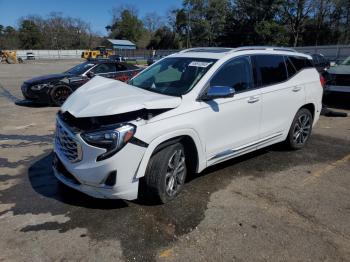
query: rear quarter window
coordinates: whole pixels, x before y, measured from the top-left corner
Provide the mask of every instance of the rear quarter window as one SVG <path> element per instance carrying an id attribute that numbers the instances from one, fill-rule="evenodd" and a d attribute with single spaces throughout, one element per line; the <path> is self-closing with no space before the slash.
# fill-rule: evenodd
<path id="1" fill-rule="evenodd" d="M 296 68 L 294 66 L 288 57 L 284 57 L 285 59 L 286 66 L 287 68 L 288 78 L 290 78 L 294 76 L 297 72 Z"/>
<path id="2" fill-rule="evenodd" d="M 260 80 L 260 86 L 264 86 L 276 84 L 287 80 L 287 72 L 284 57 L 280 55 L 256 55 L 255 57 L 254 55 L 255 66 L 257 71 L 258 77 Z"/>
<path id="3" fill-rule="evenodd" d="M 306 68 L 312 68 L 313 66 L 313 65 L 312 61 L 304 57 L 293 56 L 289 56 L 289 58 L 293 64 L 297 71 L 300 71 Z"/>

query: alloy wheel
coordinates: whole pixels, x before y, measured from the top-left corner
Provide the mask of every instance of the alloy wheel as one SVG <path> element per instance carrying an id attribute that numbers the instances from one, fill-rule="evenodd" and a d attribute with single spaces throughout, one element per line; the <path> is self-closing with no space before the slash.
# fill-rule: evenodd
<path id="1" fill-rule="evenodd" d="M 293 142 L 298 145 L 301 145 L 305 143 L 308 138 L 310 134 L 311 128 L 311 119 L 309 115 L 305 113 L 299 116 L 298 119 L 295 124 L 293 132 Z"/>
<path id="2" fill-rule="evenodd" d="M 69 96 L 71 93 L 71 89 L 65 86 L 61 86 L 56 89 L 53 94 L 52 99 L 56 105 L 62 105 Z"/>
<path id="3" fill-rule="evenodd" d="M 179 149 L 177 149 L 170 158 L 168 162 L 167 171 L 165 178 L 166 189 L 166 193 L 171 197 L 178 193 L 181 187 L 184 183 L 185 175 L 185 156 L 183 150 Z"/>

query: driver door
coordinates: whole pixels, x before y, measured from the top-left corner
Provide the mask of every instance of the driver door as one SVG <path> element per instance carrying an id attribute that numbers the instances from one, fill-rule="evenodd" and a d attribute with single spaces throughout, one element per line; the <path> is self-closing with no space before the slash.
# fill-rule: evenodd
<path id="1" fill-rule="evenodd" d="M 207 153 L 208 165 L 214 164 L 236 155 L 238 155 L 248 151 L 254 147 L 254 143 L 259 139 L 260 122 L 262 105 L 260 89 L 255 88 L 253 76 L 252 64 L 248 55 L 243 57 L 235 58 L 223 65 L 216 73 L 210 81 L 210 86 L 227 86 L 232 87 L 236 90 L 234 96 L 230 98 L 221 98 L 208 101 L 203 101 L 199 102 L 202 108 L 199 118 L 202 120 L 202 134 L 205 140 Z"/>

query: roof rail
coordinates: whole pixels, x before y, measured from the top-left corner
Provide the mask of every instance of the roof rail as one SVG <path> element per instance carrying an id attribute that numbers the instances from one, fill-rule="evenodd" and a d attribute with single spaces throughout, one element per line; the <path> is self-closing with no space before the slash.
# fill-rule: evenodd
<path id="1" fill-rule="evenodd" d="M 229 52 L 233 50 L 233 48 L 223 47 L 196 47 L 194 48 L 190 48 L 182 50 L 178 53 L 184 53 L 193 51 L 196 52 L 209 52 L 213 51 L 225 53 L 223 52 Z"/>
<path id="2" fill-rule="evenodd" d="M 232 50 L 232 52 L 244 51 L 249 50 L 270 50 L 281 51 L 298 52 L 295 49 L 286 47 L 282 47 L 266 46 L 245 46 L 243 47 L 239 47 Z"/>
<path id="3" fill-rule="evenodd" d="M 222 47 L 198 47 L 181 50 L 179 53 L 194 52 L 207 52 L 226 53 L 231 53 L 240 51 L 255 50 L 269 50 L 282 51 L 297 52 L 295 49 L 286 47 L 265 46 L 264 46 L 245 46 L 241 47 L 234 48 Z"/>

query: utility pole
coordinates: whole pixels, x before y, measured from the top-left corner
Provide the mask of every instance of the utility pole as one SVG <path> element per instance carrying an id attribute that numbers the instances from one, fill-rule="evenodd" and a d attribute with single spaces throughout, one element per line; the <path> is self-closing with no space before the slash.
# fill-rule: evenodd
<path id="1" fill-rule="evenodd" d="M 190 43 L 190 8 L 188 5 L 187 16 L 187 35 L 186 44 L 186 48 L 189 48 L 191 44 Z"/>

